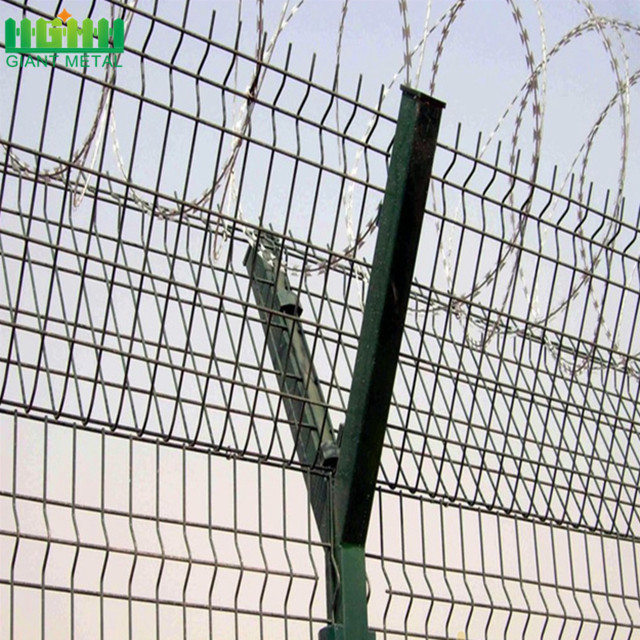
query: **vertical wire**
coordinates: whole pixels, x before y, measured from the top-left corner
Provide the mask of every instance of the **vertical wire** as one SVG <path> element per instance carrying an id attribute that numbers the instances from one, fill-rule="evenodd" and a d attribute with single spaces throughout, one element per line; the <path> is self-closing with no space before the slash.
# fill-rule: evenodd
<path id="1" fill-rule="evenodd" d="M 601 535 L 598 540 L 594 539 L 595 542 L 599 542 L 600 558 L 603 570 L 604 590 L 605 599 L 610 613 L 613 625 L 612 633 L 612 637 L 617 636 L 618 624 L 615 610 L 612 606 L 611 599 L 612 595 L 609 584 L 609 572 L 611 569 L 607 563 L 605 555 L 605 539 Z"/>
<path id="2" fill-rule="evenodd" d="M 234 548 L 238 559 L 239 569 L 239 574 L 235 588 L 233 613 L 235 638 L 238 639 L 241 637 L 239 625 L 240 594 L 244 572 L 244 566 L 242 553 L 239 542 L 238 535 L 239 530 L 238 519 L 238 510 L 239 512 L 238 497 L 239 492 L 238 483 L 238 461 L 235 456 L 232 460 L 232 473 L 233 497 L 232 501 L 233 517 L 233 534 Z"/>
<path id="3" fill-rule="evenodd" d="M 320 577 L 313 552 L 312 542 L 313 520 L 314 516 L 312 512 L 311 504 L 307 501 L 306 516 L 306 528 L 307 534 L 306 539 L 307 553 L 313 573 L 312 584 L 312 591 L 309 598 L 308 617 L 309 635 L 311 638 L 314 634 L 313 620 L 314 614 L 314 604 L 317 593 L 322 591 L 319 587 Z M 329 577 L 330 551 L 324 547 L 324 540 L 319 540 L 323 545 L 322 549 L 324 564 L 324 576 L 325 582 Z M 328 508 L 330 516 L 330 520 L 333 520 L 332 485 L 329 479 L 325 479 L 328 485 L 327 494 Z M 330 598 L 328 586 L 325 584 L 324 592 L 326 595 L 327 607 L 330 608 L 328 604 Z M 331 616 L 328 610 L 326 617 L 328 622 Z M 310 475 L 310 469 L 305 472 Z M 332 533 L 329 540 L 333 540 Z"/>
<path id="4" fill-rule="evenodd" d="M 134 456 L 133 452 L 134 446 L 133 436 L 130 435 L 128 439 L 128 465 L 129 469 L 128 486 L 128 518 L 127 516 L 129 534 L 132 542 L 133 554 L 131 566 L 128 579 L 127 592 L 128 633 L 129 640 L 133 640 L 134 635 L 133 632 L 133 594 L 132 596 L 133 582 L 138 560 L 138 549 L 137 540 L 133 524 L 134 504 L 134 484 L 135 480 L 134 471 Z"/>
<path id="5" fill-rule="evenodd" d="M 206 250 L 206 242 L 203 237 L 200 255 L 197 261 L 196 272 L 189 252 L 187 258 L 193 281 L 193 296 L 188 305 L 189 309 L 188 320 L 184 317 L 183 305 L 179 301 L 179 287 L 174 288 L 178 301 L 178 306 L 185 333 L 185 343 L 178 381 L 176 387 L 176 397 L 181 398 L 188 358 L 190 357 L 193 370 L 197 370 L 196 358 L 191 343 L 197 311 L 199 307 L 197 303 L 200 293 L 202 276 L 205 270 L 204 261 Z M 187 190 L 193 167 L 198 129 L 200 123 L 197 119 L 193 126 L 193 131 L 191 141 L 191 149 L 186 170 L 185 183 L 182 199 L 187 200 Z M 200 429 L 200 420 L 195 426 L 193 436 L 188 433 L 188 424 L 183 414 L 184 427 L 188 438 L 194 442 Z M 206 397 L 201 385 L 200 377 L 196 377 L 196 385 L 198 389 L 201 404 L 204 408 Z M 173 432 L 175 422 L 180 402 L 175 402 L 169 433 Z M 198 94 L 196 117 L 200 116 L 199 76 L 196 80 L 196 90 Z M 206 227 L 208 227 L 211 214 L 210 209 L 206 215 Z M 187 232 L 187 238 L 190 230 L 190 222 L 186 218 Z M 202 66 L 208 53 L 208 47 L 201 61 Z"/>
<path id="6" fill-rule="evenodd" d="M 268 340 L 262 340 L 262 347 L 259 347 L 253 331 L 249 331 L 249 337 L 258 367 L 258 381 L 251 406 L 251 414 L 255 415 L 260 395 L 265 396 L 269 411 L 275 423 L 279 422 L 279 406 L 275 411 L 272 404 L 271 394 L 262 392 L 268 390 L 268 384 L 265 378 L 265 370 L 268 366 L 267 360 L 268 354 Z M 282 74 L 280 83 L 272 103 L 271 114 L 271 132 L 273 147 L 270 151 L 265 179 L 265 187 L 262 199 L 258 221 L 259 228 L 266 228 L 265 218 L 269 192 L 269 184 L 273 178 L 276 155 L 277 139 L 276 108 L 289 76 Z M 273 429 L 266 448 L 261 450 L 267 458 L 271 456 L 277 438 L 283 452 L 284 448 L 277 429 Z M 288 72 L 291 55 L 291 44 L 288 49 L 283 69 Z M 269 313 L 265 327 L 265 332 L 270 332 L 272 325 L 273 315 Z M 260 243 L 260 232 L 258 232 L 255 247 L 259 251 Z"/>
<path id="7" fill-rule="evenodd" d="M 192 570 L 193 561 L 191 548 L 187 531 L 187 501 L 188 497 L 187 484 L 187 446 L 185 442 L 182 448 L 182 527 L 183 540 L 187 554 L 187 568 L 184 579 L 182 593 L 183 640 L 187 640 L 189 636 L 187 622 L 188 622 L 187 611 L 187 591 Z"/>
<path id="8" fill-rule="evenodd" d="M 190 334 L 196 317 L 196 308 L 204 315 L 201 302 L 200 280 L 206 271 L 205 259 L 207 251 L 207 239 L 203 238 L 201 251 L 197 261 L 197 273 L 193 274 L 193 262 L 189 259 L 189 265 L 195 285 L 193 298 L 191 302 L 192 310 L 190 321 Z M 196 96 L 196 117 L 201 118 L 201 106 L 200 83 L 204 66 L 210 52 L 212 38 L 216 15 L 214 10 L 212 14 L 207 42 L 197 72 L 195 84 Z M 202 401 L 200 413 L 191 441 L 197 442 L 203 419 L 206 420 L 210 435 L 211 427 L 208 414 L 205 410 L 209 379 L 207 375 L 203 388 L 198 384 Z M 196 136 L 200 122 L 196 119 L 192 140 L 192 151 L 188 167 L 183 199 L 186 199 L 188 183 L 192 166 L 191 161 L 194 156 L 193 151 L 195 147 Z M 212 195 L 211 197 L 204 222 L 206 230 L 210 228 L 212 212 Z M 205 323 L 208 338 L 210 339 L 209 324 Z M 193 369 L 196 370 L 195 356 L 193 356 Z M 218 154 L 216 162 L 220 161 Z M 210 441 L 214 442 L 211 434 Z M 186 365 L 186 359 L 182 366 Z"/>
<path id="9" fill-rule="evenodd" d="M 18 457 L 18 417 L 16 411 L 13 416 L 13 429 L 12 438 L 13 442 L 12 477 L 12 494 L 11 498 L 13 519 L 14 518 L 16 532 L 15 537 L 16 538 L 13 551 L 10 570 L 9 587 L 9 617 L 10 639 L 14 640 L 15 636 L 15 571 L 21 540 L 21 534 L 20 521 L 17 506 L 17 491 L 18 465 L 17 461 Z"/>
<path id="10" fill-rule="evenodd" d="M 289 619 L 288 615 L 289 599 L 291 595 L 293 587 L 293 566 L 288 547 L 288 542 L 289 536 L 287 526 L 288 518 L 286 472 L 286 467 L 283 466 L 282 481 L 281 487 L 283 504 L 282 517 L 282 526 L 284 546 L 284 553 L 287 565 L 288 575 L 287 587 L 283 603 L 284 625 L 284 639 L 289 640 Z"/>
<path id="11" fill-rule="evenodd" d="M 42 513 L 45 526 L 46 536 L 46 546 L 41 569 L 41 608 L 40 612 L 41 620 L 41 636 L 42 640 L 45 638 L 46 620 L 46 573 L 51 545 L 51 532 L 47 510 L 48 500 L 48 463 L 49 441 L 49 425 L 48 416 L 45 416 L 43 424 L 43 442 L 42 497 Z"/>
<path id="12" fill-rule="evenodd" d="M 71 640 L 75 639 L 76 613 L 76 602 L 75 591 L 76 575 L 81 546 L 80 534 L 77 519 L 76 507 L 77 487 L 78 450 L 77 443 L 77 423 L 74 422 L 72 428 L 72 449 L 71 472 L 71 519 L 73 527 L 75 541 L 74 548 L 74 555 L 71 568 L 70 583 L 70 622 Z"/>
<path id="13" fill-rule="evenodd" d="M 155 444 L 155 531 L 159 545 L 161 554 L 160 565 L 155 586 L 155 622 L 156 640 L 160 640 L 161 635 L 160 596 L 160 589 L 165 563 L 165 551 L 161 531 L 160 504 L 161 465 L 160 440 L 156 437 Z"/>
<path id="14" fill-rule="evenodd" d="M 166 425 L 158 401 L 155 391 L 163 348 L 168 361 L 172 380 L 176 387 L 175 370 L 166 328 L 168 312 L 172 289 L 177 291 L 175 284 L 175 269 L 178 245 L 183 228 L 182 215 L 178 219 L 177 231 L 175 235 L 174 246 L 170 248 L 165 244 L 165 255 L 169 272 L 166 284 L 166 289 L 162 294 L 157 291 L 152 269 L 149 281 L 153 295 L 153 299 L 159 319 L 158 341 L 155 350 L 155 356 L 151 357 L 150 374 L 150 389 L 147 400 L 142 429 L 145 430 L 151 417 L 151 408 L 153 403 L 155 408 L 158 421 L 164 438 L 170 438 L 172 434 L 172 425 Z M 172 78 L 172 74 L 170 71 L 170 102 L 168 106 L 155 185 L 155 193 L 159 193 L 166 159 L 169 134 L 174 113 L 173 105 L 174 97 Z M 168 222 L 164 221 L 162 226 L 166 235 Z M 177 54 L 179 43 L 174 50 L 173 57 Z"/>
<path id="15" fill-rule="evenodd" d="M 378 492 L 378 507 L 380 515 L 379 520 L 380 552 L 380 564 L 384 579 L 386 584 L 387 598 L 382 618 L 383 628 L 385 633 L 389 630 L 388 619 L 393 596 L 393 587 L 386 566 L 386 557 L 385 548 L 386 546 L 384 521 L 382 516 L 383 512 L 383 496 L 382 492 Z"/>
<path id="16" fill-rule="evenodd" d="M 495 608 L 493 600 L 492 592 L 487 583 L 487 577 L 485 553 L 484 535 L 483 522 L 488 516 L 479 511 L 478 512 L 478 530 L 480 545 L 480 567 L 482 578 L 483 587 L 488 598 L 489 602 L 489 614 L 485 623 L 484 632 L 484 636 L 488 638 L 488 634 Z"/>
<path id="17" fill-rule="evenodd" d="M 425 637 L 429 637 L 429 622 L 434 609 L 434 592 L 429 579 L 429 572 L 427 568 L 428 563 L 427 558 L 427 533 L 425 507 L 425 500 L 421 498 L 419 502 L 420 510 L 420 524 L 421 546 L 421 556 L 422 572 L 428 591 L 428 595 L 427 599 L 428 605 L 427 612 L 424 623 L 424 633 Z"/>
<path id="18" fill-rule="evenodd" d="M 540 552 L 538 546 L 538 531 L 542 528 L 549 528 L 539 523 L 533 522 L 533 529 L 534 554 L 535 564 L 535 572 L 537 583 L 537 589 L 545 610 L 543 616 L 543 625 L 539 635 L 544 638 L 545 632 L 549 623 L 550 615 L 549 607 L 543 591 L 542 580 L 540 557 Z"/>
<path id="19" fill-rule="evenodd" d="M 8 270 L 5 261 L 5 252 L 2 246 L 0 233 L 0 254 L 2 258 L 3 275 L 5 280 L 5 288 L 10 309 L 9 314 L 11 326 L 6 355 L 6 365 L 0 391 L 0 403 L 4 404 L 5 395 L 7 391 L 11 370 L 12 357 L 15 350 L 16 365 L 18 372 L 19 384 L 23 399 L 26 400 L 26 391 L 23 380 L 21 363 L 18 346 L 16 316 L 22 289 L 22 282 L 26 265 L 27 242 L 24 243 L 16 293 L 16 302 L 12 304 L 11 297 L 11 289 L 8 282 Z M 17 444 L 15 439 L 16 425 L 14 421 L 14 469 L 12 506 L 17 529 L 17 539 L 12 558 L 11 571 L 10 601 L 11 605 L 10 618 L 10 632 L 12 640 L 14 636 L 14 573 L 20 539 L 19 526 L 15 501 L 16 469 L 15 455 Z M 14 95 L 8 132 L 8 140 L 13 139 L 17 116 L 23 70 L 19 68 L 16 83 L 16 90 Z M 0 183 L 0 204 L 4 202 L 11 151 L 7 146 Z M 19 169 L 17 190 L 18 194 L 18 209 L 21 203 L 22 171 Z M 7 215 L 0 206 L 0 214 L 3 218 Z M 17 412 L 13 420 L 17 420 Z"/>
<path id="20" fill-rule="evenodd" d="M 207 524 L 208 540 L 213 562 L 213 568 L 208 593 L 208 634 L 209 638 L 214 638 L 213 610 L 213 594 L 218 568 L 218 558 L 212 534 L 213 528 L 212 508 L 213 500 L 212 463 L 212 452 L 210 448 L 206 452 L 207 458 Z"/>
<path id="21" fill-rule="evenodd" d="M 460 541 L 461 557 L 461 573 L 469 604 L 469 611 L 465 623 L 464 634 L 467 639 L 469 636 L 469 629 L 474 609 L 473 602 L 473 598 L 467 579 L 467 572 L 465 546 L 464 542 L 465 538 L 464 531 L 462 510 L 462 506 L 458 505 L 457 509 L 458 517 L 458 528 Z"/>
<path id="22" fill-rule="evenodd" d="M 593 595 L 592 563 L 590 560 L 591 552 L 589 546 L 589 538 L 587 532 L 581 532 L 580 538 L 581 538 L 584 544 L 584 549 L 587 580 L 587 591 L 592 608 L 595 613 L 597 626 L 594 631 L 594 638 L 598 637 L 602 624 L 602 619 L 600 615 L 600 611 L 594 600 Z M 605 576 L 606 574 L 606 567 L 602 567 L 605 569 Z"/>
<path id="23" fill-rule="evenodd" d="M 130 271 L 126 252 L 122 243 L 118 240 L 114 261 L 114 278 L 116 265 L 121 262 L 124 268 L 133 307 L 133 315 L 131 323 L 131 337 L 128 348 L 121 345 L 118 327 L 117 314 L 114 309 L 112 316 L 116 332 L 123 371 L 123 381 L 120 396 L 113 420 L 114 426 L 119 423 L 125 407 L 125 401 L 128 400 L 135 429 L 142 434 L 142 428 L 139 424 L 133 394 L 131 390 L 130 370 L 133 359 L 133 353 L 136 330 L 140 336 L 139 342 L 147 369 L 149 357 L 140 315 L 141 294 L 145 280 L 145 269 L 148 257 L 148 242 L 151 232 L 152 225 L 150 223 L 147 243 L 141 236 L 141 245 L 144 252 L 143 265 L 143 272 L 140 276 L 138 287 L 134 285 Z M 156 22 L 151 20 L 151 25 L 143 43 L 140 61 L 140 85 L 139 94 L 140 98 L 137 102 L 137 111 L 134 118 L 134 126 L 131 138 L 131 152 L 126 173 L 121 167 L 121 171 L 126 179 L 119 222 L 119 238 L 122 237 L 122 231 L 125 227 L 129 200 L 136 202 L 136 193 L 133 187 L 131 177 L 133 173 L 140 145 L 139 140 L 144 107 L 147 88 L 145 72 L 145 59 L 143 53 L 152 35 Z M 100 366 L 102 350 L 100 350 L 96 366 Z M 105 333 L 101 342 L 102 348 Z"/>
<path id="24" fill-rule="evenodd" d="M 442 502 L 438 503 L 441 528 L 440 529 L 440 540 L 442 552 L 442 575 L 449 597 L 449 606 L 444 628 L 447 635 L 451 634 L 451 624 L 456 602 L 455 596 L 448 576 L 447 541 L 448 537 L 445 531 L 446 527 L 445 520 L 445 507 Z"/>
<path id="25" fill-rule="evenodd" d="M 527 630 L 531 621 L 532 613 L 531 604 L 527 595 L 525 587 L 525 579 L 523 573 L 523 566 L 521 554 L 522 548 L 520 537 L 520 526 L 523 524 L 521 520 L 514 520 L 515 534 L 515 546 L 517 561 L 517 572 L 519 587 L 526 605 L 526 619 L 522 631 L 523 637 L 526 637 Z"/>
<path id="26" fill-rule="evenodd" d="M 38 327 L 40 331 L 40 346 L 29 401 L 25 395 L 24 401 L 29 407 L 34 403 L 35 394 L 42 368 L 43 358 L 45 368 L 48 373 L 48 365 L 43 347 L 44 343 L 43 324 L 49 319 L 39 313 L 38 297 L 35 288 L 35 281 L 28 239 L 32 236 L 33 215 L 40 172 L 47 120 L 49 115 L 49 106 L 52 93 L 52 85 L 54 75 L 53 71 L 49 78 L 43 117 L 37 149 L 38 151 L 31 199 L 28 216 L 20 216 L 20 222 L 25 240 L 20 267 L 16 299 L 16 308 L 20 308 L 23 293 L 26 289 L 25 281 L 25 273 L 28 272 L 28 277 L 31 281 L 34 303 L 38 312 Z M 10 139 L 14 134 L 13 130 L 17 108 L 19 93 L 20 81 L 22 77 L 22 69 L 20 69 L 18 82 L 10 128 Z M 13 324 L 9 341 L 8 359 L 9 361 L 15 343 L 17 350 L 17 326 Z M 0 399 L 4 397 L 10 368 L 8 368 L 1 394 Z M 3 174 L 3 187 L 6 174 L 6 165 Z"/>
<path id="27" fill-rule="evenodd" d="M 319 168 L 318 172 L 311 209 L 306 240 L 300 268 L 301 274 L 307 273 L 313 229 L 317 226 L 318 217 L 318 201 L 320 196 L 321 182 L 323 175 L 323 169 Z M 318 328 L 314 333 L 310 349 L 311 362 L 317 361 L 317 353 L 320 349 L 319 345 L 325 343 Z M 312 312 L 316 319 L 322 316 L 326 302 L 325 295 L 321 296 L 316 309 L 312 308 Z M 325 409 L 319 435 L 321 441 L 330 426 L 327 409 Z M 312 382 L 312 369 L 308 367 L 303 384 L 306 390 Z M 296 293 L 299 297 L 303 295 L 303 288 L 306 284 L 306 278 L 302 275 Z M 303 108 L 307 100 L 308 91 L 299 106 L 296 116 L 301 117 Z M 290 201 L 287 206 L 286 221 L 290 219 L 291 201 L 293 197 L 293 188 Z M 321 289 L 326 292 L 327 281 L 329 273 L 327 270 L 324 275 L 324 281 Z M 308 80 L 312 82 L 314 67 L 315 57 L 309 71 Z M 330 386 L 326 399 L 327 404 L 330 402 L 332 387 Z M 320 453 L 318 449 L 313 465 L 317 464 Z M 298 137 L 297 144 L 300 149 L 299 130 L 296 126 L 296 132 Z M 319 132 L 320 144 L 322 148 L 322 131 L 320 128 Z M 296 164 L 295 171 L 299 170 Z"/>
<path id="28" fill-rule="evenodd" d="M 73 226 L 73 214 L 69 215 L 69 224 L 72 229 L 71 238 L 77 254 L 78 269 L 80 273 L 80 279 L 78 285 L 78 296 L 72 326 L 71 336 L 67 335 L 69 343 L 69 350 L 63 387 L 60 397 L 58 413 L 60 413 L 65 400 L 69 381 L 73 379 L 75 383 L 75 400 L 79 408 L 79 412 L 84 420 L 88 419 L 83 408 L 83 400 L 79 385 L 74 354 L 84 301 L 91 333 L 95 341 L 94 327 L 87 287 L 90 258 L 90 247 L 93 239 L 97 233 L 96 223 L 97 211 L 97 199 L 94 198 L 90 219 L 86 235 L 86 244 L 82 253 L 78 249 L 78 244 Z M 103 139 L 100 143 L 96 143 L 96 154 L 100 150 L 100 158 L 96 175 L 96 193 L 99 189 L 103 172 L 106 152 L 106 146 Z M 105 91 L 101 97 L 110 110 L 113 98 L 113 91 Z M 58 257 L 59 242 L 55 244 L 54 265 Z M 54 278 L 51 278 L 48 306 L 50 304 Z M 64 191 L 62 211 L 64 211 L 64 205 L 69 189 Z M 73 198 L 69 198 L 69 211 L 73 211 Z M 95 377 L 92 383 L 95 389 L 98 381 Z M 47 319 L 49 316 L 49 308 L 47 308 Z M 67 181 L 71 175 L 67 174 Z"/>
<path id="29" fill-rule="evenodd" d="M 104 584 L 110 553 L 110 543 L 105 518 L 106 466 L 106 457 L 105 430 L 102 430 L 100 437 L 100 521 L 102 532 L 105 542 L 105 553 L 100 574 L 99 587 L 99 608 L 100 638 L 103 640 L 105 635 Z"/>
<path id="30" fill-rule="evenodd" d="M 236 431 L 233 424 L 232 413 L 233 398 L 237 388 L 236 378 L 243 382 L 242 369 L 240 365 L 241 361 L 239 345 L 242 344 L 248 321 L 248 305 L 244 304 L 243 307 L 241 323 L 235 339 L 231 338 L 229 342 L 234 356 L 234 363 L 232 377 L 229 392 L 225 396 L 226 411 L 219 442 L 221 446 L 224 442 L 228 429 L 235 447 L 239 449 L 239 444 Z M 219 288 L 221 297 L 225 295 L 228 284 L 232 278 L 234 271 L 232 260 L 233 252 L 229 251 L 226 259 L 222 284 Z M 220 325 L 220 319 L 224 320 L 229 336 L 233 336 L 229 323 L 228 315 L 223 312 L 223 306 L 221 305 L 216 325 L 216 330 L 214 334 L 217 346 L 218 332 Z M 240 185 L 240 191 L 244 183 L 246 166 L 248 158 L 250 145 L 248 140 L 245 148 L 241 170 Z M 234 238 L 238 232 L 238 212 L 239 202 L 237 202 L 234 216 L 229 233 Z M 240 388 L 242 393 L 246 393 L 246 388 L 242 384 Z"/>
<path id="31" fill-rule="evenodd" d="M 409 600 L 403 621 L 404 629 L 404 633 L 407 634 L 409 630 L 409 618 L 412 607 L 414 603 L 414 590 L 406 568 L 407 566 L 407 555 L 405 546 L 406 544 L 407 532 L 405 528 L 404 500 L 402 494 L 398 496 L 399 507 L 401 554 L 401 565 L 402 573 L 408 589 L 409 595 Z"/>
<path id="32" fill-rule="evenodd" d="M 560 585 L 558 575 L 558 556 L 556 546 L 556 533 L 560 534 L 564 532 L 560 529 L 550 528 L 549 532 L 551 545 L 553 573 L 553 581 L 556 586 L 557 584 L 557 599 L 562 610 L 561 623 L 561 627 L 559 631 L 559 637 L 562 638 L 568 621 L 567 610 L 562 598 L 560 596 Z"/>
<path id="33" fill-rule="evenodd" d="M 264 598 L 269 576 L 269 567 L 267 557 L 264 550 L 263 539 L 263 502 L 262 479 L 262 462 L 260 458 L 257 461 L 257 478 L 258 528 L 258 543 L 260 554 L 264 569 L 260 594 L 258 601 L 258 612 L 259 636 L 264 638 L 264 623 L 263 616 Z"/>
<path id="34" fill-rule="evenodd" d="M 124 377 L 125 382 L 122 386 L 119 405 L 114 420 L 118 425 L 125 405 L 125 398 L 128 398 L 134 422 L 139 433 L 145 433 L 146 419 L 139 426 L 135 406 L 134 398 L 130 390 L 130 371 L 131 365 L 134 360 L 134 337 L 137 329 L 140 337 L 139 343 L 142 349 L 145 365 L 150 379 L 151 377 L 151 358 L 147 350 L 141 307 L 145 280 L 152 280 L 152 270 L 149 253 L 156 216 L 150 216 L 146 237 L 144 237 L 144 219 L 141 215 L 141 241 L 143 256 L 138 286 L 134 287 L 133 282 L 129 279 L 130 290 L 133 298 L 132 339 L 123 355 Z M 140 147 L 138 140 L 145 102 L 139 100 L 132 141 L 132 149 L 129 164 L 128 176 L 132 176 L 137 156 L 136 152 Z M 142 46 L 140 61 L 141 87 L 140 94 L 142 98 L 146 95 L 145 62 L 144 55 L 157 22 L 153 20 Z M 125 205 L 130 195 L 135 199 L 135 193 L 128 181 L 125 190 Z M 153 399 L 157 414 L 161 415 L 158 408 L 156 395 L 152 393 L 148 396 Z"/>
<path id="35" fill-rule="evenodd" d="M 576 589 L 575 566 L 572 540 L 573 542 L 577 538 L 581 538 L 580 534 L 574 536 L 569 529 L 565 530 L 567 541 L 567 556 L 569 568 L 569 574 L 572 597 L 578 611 L 579 625 L 575 636 L 580 639 L 585 622 L 585 613 L 576 594 Z M 587 556 L 588 552 L 585 544 L 585 551 Z M 588 579 L 590 579 L 587 568 Z"/>
<path id="36" fill-rule="evenodd" d="M 497 533 L 498 557 L 500 580 L 503 592 L 506 598 L 508 605 L 508 610 L 507 617 L 504 628 L 505 637 L 508 637 L 508 632 L 513 616 L 513 604 L 506 585 L 505 572 L 504 551 L 502 525 L 502 518 L 498 515 L 496 515 Z"/>

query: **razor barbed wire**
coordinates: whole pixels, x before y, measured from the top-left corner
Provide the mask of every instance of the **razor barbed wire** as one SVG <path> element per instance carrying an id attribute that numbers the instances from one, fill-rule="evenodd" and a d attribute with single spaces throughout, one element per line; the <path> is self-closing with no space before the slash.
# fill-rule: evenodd
<path id="1" fill-rule="evenodd" d="M 546 80 L 548 65 L 557 53 L 581 35 L 593 31 L 597 33 L 609 58 L 619 91 L 614 95 L 614 102 L 619 96 L 622 119 L 621 165 L 618 180 L 615 212 L 619 209 L 621 195 L 625 184 L 627 148 L 629 131 L 630 86 L 628 55 L 620 30 L 637 35 L 639 29 L 631 24 L 597 15 L 587 0 L 576 0 L 587 14 L 587 20 L 562 36 L 554 46 L 547 50 L 545 20 L 540 0 L 535 0 L 541 44 L 541 58 L 536 64 L 522 12 L 514 0 L 507 0 L 522 47 L 529 78 L 505 110 L 477 156 L 482 157 L 517 104 L 508 165 L 513 170 L 523 117 L 531 98 L 533 116 L 531 168 L 533 180 L 539 165 L 546 105 Z M 274 34 L 267 45 L 265 38 L 264 8 L 262 0 L 256 0 L 256 37 L 255 57 L 258 62 L 246 91 L 238 93 L 238 67 L 234 66 L 235 84 L 231 148 L 213 185 L 187 205 L 176 209 L 148 202 L 133 188 L 129 196 L 147 213 L 167 218 L 179 216 L 207 223 L 205 211 L 218 189 L 222 195 L 218 210 L 236 211 L 235 216 L 241 220 L 244 215 L 238 197 L 235 173 L 240 151 L 251 121 L 254 102 L 259 95 L 265 77 L 261 63 L 268 64 L 282 33 L 302 6 L 303 0 L 291 7 L 289 0 L 283 4 Z M 599 264 L 603 249 L 589 257 L 583 244 L 579 255 L 585 269 L 577 283 L 558 304 L 543 317 L 538 306 L 535 285 L 530 288 L 523 272 L 518 266 L 522 249 L 520 241 L 526 230 L 527 216 L 510 206 L 509 215 L 512 227 L 506 250 L 495 265 L 466 293 L 456 294 L 460 301 L 473 300 L 511 263 L 511 270 L 502 300 L 495 309 L 503 311 L 516 283 L 520 284 L 536 321 L 540 323 L 551 320 L 578 296 Z M 398 71 L 382 92 L 378 108 L 382 105 L 390 90 L 403 74 L 410 81 L 412 60 L 419 53 L 420 59 L 415 78 L 419 78 L 428 39 L 439 30 L 429 87 L 434 92 L 446 45 L 455 23 L 465 6 L 465 0 L 456 1 L 433 25 L 429 26 L 431 3 L 428 3 L 421 40 L 411 49 L 411 28 L 407 3 L 399 1 L 404 60 Z M 109 70 L 89 132 L 72 159 L 72 164 L 95 166 L 102 138 L 109 131 L 118 168 L 125 179 L 128 174 L 118 138 L 115 111 L 108 103 L 109 85 L 113 83 L 113 71 Z M 355 256 L 376 229 L 376 215 L 363 222 L 357 235 L 354 230 L 353 217 L 354 183 L 347 184 L 342 203 L 349 244 L 329 258 L 305 267 L 305 276 L 333 268 L 344 258 Z M 578 200 L 583 199 L 587 167 L 594 139 L 610 108 L 606 108 L 580 148 L 560 189 L 565 189 L 570 174 L 580 157 Z M 220 257 L 221 245 L 229 236 L 229 227 L 218 215 L 212 233 L 211 251 L 214 261 Z M 335 89 L 339 86 L 340 67 L 349 0 L 344 0 L 341 7 L 335 75 Z M 77 208 L 81 202 L 88 185 L 81 171 L 74 183 L 74 201 Z M 491 339 L 500 326 L 483 326 L 482 338 L 467 337 L 476 348 Z M 451 289 L 451 236 L 448 249 L 439 246 Z M 362 144 L 357 150 L 349 175 L 354 178 L 358 173 L 364 150 Z M 59 165 L 40 174 L 49 179 L 63 179 L 64 166 Z M 611 28 L 622 49 L 623 70 L 620 65 L 607 29 Z M 12 151 L 11 161 L 17 170 L 33 173 L 34 169 L 24 165 Z M 373 115 L 359 141 L 365 143 L 376 120 Z M 132 3 L 126 15 L 128 29 L 135 13 L 136 3 Z M 613 341 L 613 333 L 603 317 L 604 334 Z M 358 266 L 356 275 L 366 283 L 366 269 Z M 591 303 L 597 311 L 600 304 L 590 288 Z M 336 126 L 340 127 L 339 106 L 335 104 Z M 295 274 L 297 266 L 287 264 L 285 259 L 284 267 Z M 242 2 L 237 9 L 242 16 Z M 614 220 L 607 223 L 613 229 Z M 249 243 L 255 242 L 249 233 Z"/>

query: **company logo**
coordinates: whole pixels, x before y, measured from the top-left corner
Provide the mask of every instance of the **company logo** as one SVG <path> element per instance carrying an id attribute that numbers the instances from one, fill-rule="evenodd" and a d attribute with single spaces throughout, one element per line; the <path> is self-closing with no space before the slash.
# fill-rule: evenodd
<path id="1" fill-rule="evenodd" d="M 124 52 L 124 38 L 125 32 L 124 19 L 116 18 L 111 26 L 106 18 L 99 19 L 95 27 L 92 19 L 86 18 L 80 22 L 64 9 L 54 20 L 37 19 L 34 26 L 29 18 L 24 18 L 18 21 L 12 18 L 5 20 L 5 50 L 7 54 L 23 54 L 23 61 L 16 55 L 8 55 L 6 61 L 8 66 L 38 66 L 56 63 L 61 54 L 65 54 L 64 59 L 65 66 L 122 66 L 115 64 L 116 59 L 115 55 Z"/>

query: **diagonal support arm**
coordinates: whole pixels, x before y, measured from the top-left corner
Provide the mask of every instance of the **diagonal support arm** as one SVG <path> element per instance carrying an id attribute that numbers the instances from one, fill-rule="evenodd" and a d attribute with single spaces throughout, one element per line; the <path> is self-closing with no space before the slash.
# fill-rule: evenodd
<path id="1" fill-rule="evenodd" d="M 281 262 L 281 246 L 271 234 L 262 232 L 254 246 L 249 247 L 244 262 L 249 274 L 253 294 L 260 308 L 259 312 L 265 331 L 268 349 L 275 369 L 278 374 L 278 382 L 295 445 L 297 458 L 309 467 L 316 466 L 335 468 L 338 450 L 331 421 L 299 318 L 302 313 L 296 295 L 291 289 L 286 273 L 279 266 Z M 331 514 L 328 497 L 329 489 L 327 478 L 321 474 L 307 474 L 305 479 L 314 516 L 323 542 L 331 543 Z"/>

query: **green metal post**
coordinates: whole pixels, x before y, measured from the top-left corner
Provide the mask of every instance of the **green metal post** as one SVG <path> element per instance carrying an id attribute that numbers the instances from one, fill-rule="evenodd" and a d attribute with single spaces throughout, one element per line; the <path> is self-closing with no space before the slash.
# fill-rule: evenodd
<path id="1" fill-rule="evenodd" d="M 320 639 L 369 640 L 374 634 L 368 630 L 366 603 L 365 546 L 389 409 L 430 179 L 443 103 L 404 86 L 383 205 L 380 214 L 378 235 L 349 400 L 334 483 L 334 551 L 339 573 L 337 606 L 334 612 L 336 624 L 321 630 Z"/>
<path id="2" fill-rule="evenodd" d="M 265 330 L 269 352 L 276 370 L 299 459 L 307 465 L 320 464 L 335 470 L 331 489 L 325 475 L 310 475 L 306 478 L 309 497 L 322 540 L 331 544 L 332 556 L 328 552 L 326 566 L 328 608 L 336 622 L 320 631 L 320 640 L 370 640 L 375 635 L 368 629 L 366 590 L 365 545 L 389 408 L 430 178 L 443 103 L 404 86 L 383 206 L 380 213 L 379 230 L 345 424 L 339 454 L 333 430 L 307 344 L 298 318 L 302 311 L 283 271 L 278 268 L 281 248 L 270 233 L 262 233 L 255 246 L 249 248 L 245 260 Z M 329 489 L 333 491 L 333 515 L 330 511 Z"/>

